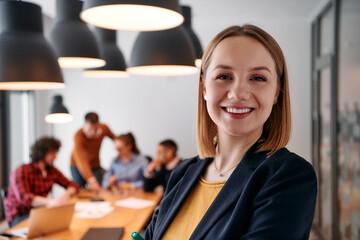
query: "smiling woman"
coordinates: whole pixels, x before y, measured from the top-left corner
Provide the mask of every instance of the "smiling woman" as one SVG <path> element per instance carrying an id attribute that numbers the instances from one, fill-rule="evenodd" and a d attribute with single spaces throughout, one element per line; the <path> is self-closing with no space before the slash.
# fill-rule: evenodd
<path id="1" fill-rule="evenodd" d="M 290 106 L 287 71 L 284 57 L 278 44 L 271 36 L 261 29 L 252 25 L 230 27 L 222 31 L 211 41 L 204 54 L 199 79 L 198 110 L 198 126 L 197 131 L 199 156 L 184 161 L 176 168 L 171 176 L 162 202 L 159 209 L 155 214 L 146 232 L 146 239 L 304 239 L 308 239 L 314 213 L 317 191 L 317 182 L 315 173 L 311 165 L 301 157 L 289 151 L 285 148 L 290 136 Z"/>

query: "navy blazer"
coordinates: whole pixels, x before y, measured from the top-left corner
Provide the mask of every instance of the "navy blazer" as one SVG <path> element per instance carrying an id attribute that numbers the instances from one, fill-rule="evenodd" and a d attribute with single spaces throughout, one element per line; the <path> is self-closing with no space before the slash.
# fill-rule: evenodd
<path id="1" fill-rule="evenodd" d="M 314 214 L 317 192 L 317 179 L 312 165 L 302 158 L 284 148 L 279 150 L 266 159 L 266 152 L 256 152 L 257 143 L 248 150 L 248 151 L 233 172 L 195 229 L 190 238 L 195 240 L 202 239 L 212 240 L 217 239 L 239 239 L 243 240 L 247 239 L 260 240 L 270 239 L 277 240 L 308 240 Z M 192 189 L 197 185 L 200 177 L 204 172 L 207 166 L 212 162 L 213 158 L 200 159 L 195 157 L 181 162 L 171 175 L 159 209 L 154 212 L 152 219 L 145 233 L 145 239 L 161 239 Z"/>

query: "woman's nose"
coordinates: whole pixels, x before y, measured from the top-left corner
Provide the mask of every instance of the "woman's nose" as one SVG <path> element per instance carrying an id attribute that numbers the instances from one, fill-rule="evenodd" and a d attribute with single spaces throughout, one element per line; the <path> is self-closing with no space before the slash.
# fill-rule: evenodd
<path id="1" fill-rule="evenodd" d="M 230 88 L 228 92 L 228 97 L 229 99 L 238 101 L 247 100 L 250 96 L 250 89 L 248 85 L 246 80 L 238 79 L 233 82 L 233 83 L 230 87 Z"/>

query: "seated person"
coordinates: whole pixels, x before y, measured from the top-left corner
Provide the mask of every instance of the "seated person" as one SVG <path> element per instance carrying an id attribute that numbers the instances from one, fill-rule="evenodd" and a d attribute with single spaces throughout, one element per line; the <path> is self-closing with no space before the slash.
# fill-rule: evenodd
<path id="1" fill-rule="evenodd" d="M 175 142 L 171 139 L 167 139 L 159 143 L 157 150 L 157 155 L 155 159 L 150 163 L 144 175 L 145 176 L 144 185 L 144 189 L 149 192 L 154 190 L 158 186 L 162 186 L 164 191 L 165 190 L 168 180 L 173 169 L 176 167 L 180 160 L 180 158 L 177 154 L 177 146 Z"/>
<path id="2" fill-rule="evenodd" d="M 116 148 L 118 152 L 118 156 L 114 160 L 111 165 L 109 170 L 105 173 L 102 182 L 102 186 L 105 188 L 111 188 L 116 186 L 119 190 L 124 191 L 143 187 L 143 176 L 144 172 L 148 165 L 148 161 L 145 156 L 141 155 L 139 150 L 136 144 L 134 136 L 130 133 L 122 135 L 115 138 L 114 142 Z"/>
<path id="3" fill-rule="evenodd" d="M 10 174 L 10 182 L 7 195 L 4 201 L 6 219 L 10 227 L 15 225 L 29 216 L 31 208 L 41 206 L 54 206 L 66 203 L 79 189 L 78 185 L 74 182 L 67 179 L 59 170 L 54 167 L 54 160 L 56 159 L 57 153 L 61 145 L 60 141 L 49 137 L 43 137 L 34 144 L 31 149 L 31 164 L 23 164 Z M 54 183 L 56 183 L 67 189 L 61 197 L 54 199 L 47 198 L 48 193 L 51 191 Z"/>

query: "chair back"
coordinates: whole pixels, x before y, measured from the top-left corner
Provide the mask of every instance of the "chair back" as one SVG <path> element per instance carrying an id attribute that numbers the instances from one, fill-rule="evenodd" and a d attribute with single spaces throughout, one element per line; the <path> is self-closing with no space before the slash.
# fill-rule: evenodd
<path id="1" fill-rule="evenodd" d="M 7 195 L 8 191 L 7 187 L 0 189 L 1 201 L 1 208 L 2 212 L 1 212 L 3 217 L 5 217 L 5 205 L 4 201 Z"/>

